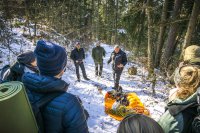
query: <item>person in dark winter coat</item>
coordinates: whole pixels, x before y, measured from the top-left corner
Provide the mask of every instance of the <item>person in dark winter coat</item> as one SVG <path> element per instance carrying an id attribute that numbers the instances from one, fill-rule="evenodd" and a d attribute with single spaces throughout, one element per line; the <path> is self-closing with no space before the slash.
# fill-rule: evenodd
<path id="1" fill-rule="evenodd" d="M 88 128 L 86 120 L 87 119 L 82 105 L 80 99 L 72 94 L 66 92 L 69 84 L 64 81 L 61 78 L 66 68 L 67 58 L 66 50 L 62 47 L 52 43 L 41 40 L 38 41 L 34 52 L 36 56 L 37 62 L 38 67 L 40 72 L 39 74 L 30 73 L 26 73 L 23 75 L 22 82 L 24 83 L 30 102 L 33 103 L 44 97 L 48 96 L 55 92 L 62 92 L 64 93 L 55 98 L 46 105 L 43 110 L 42 113 L 44 121 L 45 132 L 48 133 L 88 133 Z"/>
<path id="2" fill-rule="evenodd" d="M 114 87 L 112 88 L 117 89 L 119 88 L 119 83 L 120 77 L 122 73 L 124 67 L 127 63 L 127 58 L 126 53 L 122 51 L 118 45 L 117 44 L 114 48 L 114 50 L 111 54 L 110 58 L 107 63 L 110 64 L 108 63 L 112 62 L 113 73 L 114 83 Z"/>
<path id="3" fill-rule="evenodd" d="M 71 52 L 70 58 L 72 59 L 75 65 L 76 71 L 77 79 L 80 83 L 80 81 L 79 67 L 81 68 L 83 75 L 83 76 L 85 80 L 89 80 L 87 77 L 84 65 L 85 53 L 83 48 L 81 48 L 80 44 L 81 43 L 77 41 L 75 45 L 75 47 Z"/>
<path id="4" fill-rule="evenodd" d="M 9 81 L 21 81 L 22 76 L 25 72 L 38 73 L 38 70 L 35 57 L 33 52 L 32 51 L 28 51 L 28 52 L 23 53 L 17 56 L 17 61 L 10 67 L 9 72 L 5 75 L 2 76 L 2 79 L 4 82 Z"/>
<path id="5" fill-rule="evenodd" d="M 151 118 L 141 114 L 133 114 L 126 116 L 120 123 L 120 124 L 118 128 L 117 133 L 164 133 L 163 129 L 161 127 L 156 121 Z"/>
<path id="6" fill-rule="evenodd" d="M 100 76 L 101 78 L 103 66 L 103 56 L 104 58 L 106 53 L 104 48 L 100 46 L 100 42 L 98 41 L 96 44 L 96 48 L 95 46 L 92 50 L 92 57 L 94 61 L 95 65 L 95 76 Z"/>

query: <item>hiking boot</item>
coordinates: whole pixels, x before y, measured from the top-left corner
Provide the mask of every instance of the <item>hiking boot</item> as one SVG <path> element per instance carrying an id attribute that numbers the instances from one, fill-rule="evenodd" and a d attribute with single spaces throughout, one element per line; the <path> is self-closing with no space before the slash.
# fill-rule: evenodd
<path id="1" fill-rule="evenodd" d="M 114 85 L 116 86 L 112 87 L 112 89 L 117 90 L 119 86 L 119 84 L 115 83 Z"/>
<path id="2" fill-rule="evenodd" d="M 116 90 L 117 92 L 122 93 L 122 87 L 120 85 Z"/>
<path id="3" fill-rule="evenodd" d="M 89 78 L 86 77 L 83 79 L 87 80 L 91 80 Z"/>
<path id="4" fill-rule="evenodd" d="M 101 75 L 98 77 L 103 78 L 105 77 Z"/>
<path id="5" fill-rule="evenodd" d="M 80 79 L 76 80 L 79 82 L 80 82 Z"/>
<path id="6" fill-rule="evenodd" d="M 116 87 L 112 87 L 113 90 L 116 90 Z"/>

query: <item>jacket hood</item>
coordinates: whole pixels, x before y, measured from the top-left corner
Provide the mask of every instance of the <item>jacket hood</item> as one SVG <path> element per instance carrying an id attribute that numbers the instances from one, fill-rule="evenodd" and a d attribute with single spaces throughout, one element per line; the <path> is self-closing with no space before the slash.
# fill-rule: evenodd
<path id="1" fill-rule="evenodd" d="M 166 108 L 170 109 L 169 110 L 169 113 L 174 116 L 178 115 L 180 113 L 186 109 L 189 108 L 196 107 L 197 105 L 197 93 L 194 93 L 194 94 L 190 96 L 190 97 L 185 100 L 177 99 L 175 99 L 168 103 Z"/>
<path id="2" fill-rule="evenodd" d="M 184 100 L 178 99 L 178 98 L 173 100 L 169 103 L 168 104 L 169 106 L 174 104 L 185 105 L 195 102 L 197 102 L 197 92 L 195 92 L 195 93 L 186 99 Z"/>
<path id="3" fill-rule="evenodd" d="M 20 63 L 25 65 L 27 64 L 31 65 L 30 64 L 35 61 L 35 56 L 33 52 L 32 51 L 28 51 L 28 52 L 23 53 L 17 56 L 17 61 Z"/>
<path id="4" fill-rule="evenodd" d="M 16 62 L 11 68 L 12 71 L 14 71 L 19 74 L 23 74 L 24 72 L 24 67 L 26 67 L 18 62 Z"/>
<path id="5" fill-rule="evenodd" d="M 22 78 L 22 81 L 27 89 L 34 92 L 41 93 L 59 92 L 62 92 L 67 91 L 69 84 L 68 84 L 64 81 L 60 79 L 58 79 L 54 77 L 52 77 L 40 75 L 33 73 L 25 73 Z"/>

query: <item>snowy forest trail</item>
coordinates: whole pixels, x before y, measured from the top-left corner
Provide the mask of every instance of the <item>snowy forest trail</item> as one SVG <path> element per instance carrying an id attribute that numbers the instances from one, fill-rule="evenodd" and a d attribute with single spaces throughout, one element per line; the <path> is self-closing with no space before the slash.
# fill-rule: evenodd
<path id="1" fill-rule="evenodd" d="M 104 59 L 103 78 L 95 78 L 95 68 L 93 60 L 91 56 L 92 46 L 86 54 L 85 65 L 87 76 L 92 80 L 86 81 L 82 78 L 81 82 L 76 82 L 77 78 L 76 77 L 75 68 L 72 62 L 68 62 L 68 69 L 63 76 L 63 80 L 67 81 L 70 85 L 68 91 L 69 92 L 76 95 L 80 97 L 86 110 L 88 111 L 90 116 L 88 120 L 88 124 L 90 133 L 115 133 L 120 122 L 115 120 L 109 116 L 104 112 L 104 95 L 107 91 L 112 90 L 113 82 L 112 71 L 112 67 L 106 63 L 109 58 L 112 51 L 113 51 L 113 47 L 105 44 L 102 45 L 106 51 L 106 56 Z M 152 93 L 151 86 L 149 82 L 143 82 L 141 74 L 145 76 L 147 72 L 142 66 L 135 64 L 138 70 L 138 75 L 133 76 L 129 76 L 127 72 L 128 67 L 132 64 L 128 64 L 125 68 L 123 72 L 121 77 L 120 84 L 122 87 L 124 92 L 134 92 L 138 95 L 141 100 L 150 111 L 152 119 L 153 118 L 157 121 L 164 111 L 165 101 L 163 101 L 167 98 L 166 91 L 166 87 L 164 83 L 158 81 L 156 85 L 156 95 L 152 97 Z M 103 89 L 102 93 L 99 92 L 97 86 L 101 86 Z"/>
<path id="2" fill-rule="evenodd" d="M 88 111 L 90 116 L 88 120 L 88 124 L 90 133 L 116 133 L 117 128 L 119 124 L 119 122 L 107 115 L 104 111 L 104 94 L 108 91 L 112 90 L 113 83 L 112 68 L 111 64 L 109 65 L 106 63 L 109 58 L 111 53 L 114 47 L 106 44 L 102 44 L 102 46 L 106 51 L 106 56 L 104 59 L 103 78 L 99 78 L 99 79 L 95 77 L 95 68 L 93 60 L 91 56 L 93 46 L 90 46 L 86 54 L 85 64 L 86 72 L 88 76 L 91 80 L 86 82 L 81 76 L 81 82 L 76 82 L 77 78 L 76 77 L 75 68 L 73 63 L 69 58 L 67 65 L 67 69 L 62 79 L 71 84 L 69 87 L 68 92 L 76 95 L 80 97 L 86 110 Z M 122 87 L 124 92 L 134 92 L 138 95 L 141 100 L 150 111 L 152 119 L 158 120 L 164 111 L 165 106 L 168 93 L 167 94 L 168 89 L 166 84 L 160 81 L 157 81 L 155 89 L 156 91 L 156 95 L 152 96 L 151 82 L 146 82 L 147 72 L 145 68 L 141 65 L 136 63 L 128 63 L 125 67 L 121 77 L 120 84 Z M 27 51 L 28 49 L 34 50 L 35 47 L 32 42 L 22 36 L 22 28 L 14 28 L 13 31 L 15 40 L 20 39 L 23 43 L 20 45 L 16 43 L 12 43 L 10 46 L 15 53 L 23 52 L 20 50 Z M 4 62 L 0 66 L 1 68 L 5 65 L 16 61 L 16 54 L 15 54 L 4 48 L 0 48 L 3 53 L 1 59 Z M 128 76 L 127 69 L 133 65 L 137 67 L 138 71 L 137 75 L 132 76 Z M 103 87 L 102 95 L 98 90 L 97 86 Z M 130 53 L 127 51 L 127 56 Z M 71 51 L 68 48 L 67 51 Z"/>

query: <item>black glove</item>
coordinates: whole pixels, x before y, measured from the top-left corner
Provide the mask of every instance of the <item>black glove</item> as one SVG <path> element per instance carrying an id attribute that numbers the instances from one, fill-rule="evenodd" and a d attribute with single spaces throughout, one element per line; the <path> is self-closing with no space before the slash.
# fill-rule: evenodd
<path id="1" fill-rule="evenodd" d="M 200 90 L 198 87 L 197 94 L 197 99 L 198 105 L 197 110 L 198 116 L 195 117 L 192 123 L 192 128 L 195 133 L 200 133 Z"/>
<path id="2" fill-rule="evenodd" d="M 198 117 L 195 117 L 192 123 L 192 128 L 195 133 L 200 133 L 200 116 L 196 116 Z"/>

